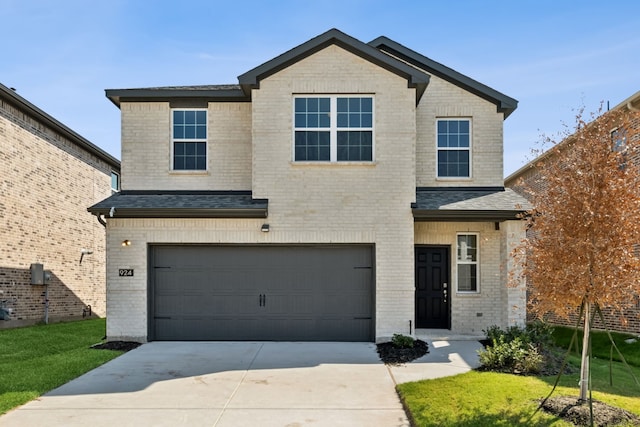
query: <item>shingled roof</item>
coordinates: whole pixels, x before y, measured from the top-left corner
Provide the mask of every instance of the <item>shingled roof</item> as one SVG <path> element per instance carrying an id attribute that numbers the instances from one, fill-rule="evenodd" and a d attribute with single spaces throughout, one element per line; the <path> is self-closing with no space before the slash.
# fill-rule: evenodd
<path id="1" fill-rule="evenodd" d="M 171 86 L 163 87 L 157 87 L 126 89 L 107 89 L 105 92 L 108 99 L 119 108 L 121 99 L 125 99 L 130 102 L 143 101 L 150 101 L 166 102 L 178 100 L 209 99 L 221 102 L 249 102 L 250 98 L 243 91 L 240 85 L 236 84 L 222 84 L 218 85 Z"/>
<path id="2" fill-rule="evenodd" d="M 127 102 L 150 101 L 192 101 L 196 100 L 218 102 L 251 102 L 251 89 L 258 89 L 262 80 L 331 45 L 336 45 L 364 59 L 406 79 L 408 87 L 416 89 L 416 105 L 420 102 L 432 74 L 481 97 L 495 104 L 498 112 L 503 112 L 506 119 L 517 107 L 517 101 L 454 70 L 432 60 L 386 37 L 382 36 L 368 43 L 359 40 L 333 28 L 238 76 L 239 84 L 156 87 L 132 89 L 106 89 L 106 95 L 117 107 L 124 98 Z"/>
<path id="3" fill-rule="evenodd" d="M 251 191 L 133 191 L 129 190 L 118 193 L 86 209 L 93 214 L 116 218 L 233 218 L 263 218 L 267 216 L 268 201 L 264 199 L 253 199 Z"/>
<path id="4" fill-rule="evenodd" d="M 419 187 L 416 192 L 416 202 L 412 204 L 414 219 L 418 221 L 498 221 L 516 219 L 518 215 L 527 210 L 531 209 L 531 205 L 527 200 L 510 189 L 502 187 Z"/>

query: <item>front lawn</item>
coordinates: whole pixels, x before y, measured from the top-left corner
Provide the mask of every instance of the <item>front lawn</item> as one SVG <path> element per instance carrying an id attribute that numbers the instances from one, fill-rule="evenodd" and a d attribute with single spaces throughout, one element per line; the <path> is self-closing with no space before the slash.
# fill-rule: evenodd
<path id="1" fill-rule="evenodd" d="M 547 379 L 528 376 L 518 376 L 509 374 L 472 371 L 461 375 L 398 385 L 398 390 L 414 422 L 413 426 L 426 427 L 440 427 L 525 426 L 574 426 L 572 424 L 540 411 L 530 420 L 541 398 L 545 398 L 552 388 Z M 594 392 L 594 399 L 623 408 L 640 415 L 640 393 L 636 392 L 635 397 L 599 392 Z M 555 395 L 578 395 L 578 387 L 560 387 L 556 390 Z M 576 384 L 577 377 L 572 382 Z"/>
<path id="2" fill-rule="evenodd" d="M 415 425 L 420 427 L 451 426 L 574 426 L 554 416 L 540 411 L 530 420 L 540 400 L 548 395 L 556 377 L 521 376 L 501 373 L 472 371 L 461 375 L 398 385 L 398 391 Z M 609 349 L 602 342 L 607 336 L 596 332 L 593 337 L 594 357 L 592 361 L 593 398 L 640 415 L 640 388 L 635 383 L 627 368 L 620 362 L 613 362 L 613 385 L 609 385 Z M 579 396 L 578 386 L 579 374 L 563 375 L 558 389 L 554 392 L 554 396 L 566 395 Z M 618 344 L 627 361 L 635 365 L 640 359 L 640 345 L 632 344 Z M 579 366 L 579 357 L 573 354 L 570 360 L 572 364 Z M 566 331 L 559 331 L 563 338 L 556 341 L 560 344 L 565 343 Z M 640 379 L 640 366 L 632 366 L 635 375 Z"/>
<path id="3" fill-rule="evenodd" d="M 120 351 L 99 350 L 91 349 L 90 346 L 100 342 L 105 332 L 105 319 L 92 319 L 81 321 L 43 325 L 13 329 L 0 330 L 0 414 L 25 403 L 89 371 L 122 354 Z"/>
<path id="4" fill-rule="evenodd" d="M 640 338 L 627 334 L 612 332 L 612 337 L 617 346 L 624 356 L 628 364 L 635 366 L 640 367 Z M 611 353 L 611 345 L 610 340 L 606 333 L 601 331 L 593 331 L 591 338 L 592 346 L 592 353 L 595 358 L 609 360 Z M 556 326 L 553 333 L 554 340 L 559 347 L 567 348 L 575 331 L 574 329 L 566 327 Z M 578 330 L 578 349 L 581 350 L 582 342 L 582 336 L 583 330 Z M 613 353 L 614 360 L 621 361 L 618 355 L 614 348 Z M 637 342 L 631 343 L 627 343 L 624 341 L 633 337 Z"/>

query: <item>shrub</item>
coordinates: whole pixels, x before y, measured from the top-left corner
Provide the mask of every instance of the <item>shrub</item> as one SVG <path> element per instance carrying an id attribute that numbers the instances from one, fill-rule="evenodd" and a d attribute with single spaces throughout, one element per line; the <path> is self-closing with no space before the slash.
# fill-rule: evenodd
<path id="1" fill-rule="evenodd" d="M 395 347 L 400 348 L 413 348 L 415 340 L 411 337 L 400 334 L 394 334 L 392 338 L 392 342 Z"/>
<path id="2" fill-rule="evenodd" d="M 530 342 L 535 343 L 538 347 L 539 351 L 540 350 L 548 349 L 554 345 L 554 341 L 553 334 L 554 328 L 549 324 L 545 323 L 541 321 L 535 321 L 526 325 L 526 331 L 530 338 Z"/>
<path id="3" fill-rule="evenodd" d="M 539 321 L 528 325 L 524 328 L 516 326 L 509 327 L 506 331 L 496 326 L 489 327 L 485 332 L 490 342 L 484 350 L 479 351 L 479 358 L 483 369 L 493 371 L 532 374 L 540 372 L 544 364 L 543 350 L 552 342 L 551 334 L 552 329 Z"/>

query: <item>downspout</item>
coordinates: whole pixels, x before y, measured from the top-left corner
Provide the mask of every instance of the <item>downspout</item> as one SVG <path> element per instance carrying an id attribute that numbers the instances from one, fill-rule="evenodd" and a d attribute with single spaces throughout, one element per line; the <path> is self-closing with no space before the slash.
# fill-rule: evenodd
<path id="1" fill-rule="evenodd" d="M 103 227 L 107 228 L 106 227 L 107 225 L 106 221 L 105 221 L 102 219 L 100 214 L 97 214 L 96 217 L 99 223 L 103 225 Z"/>

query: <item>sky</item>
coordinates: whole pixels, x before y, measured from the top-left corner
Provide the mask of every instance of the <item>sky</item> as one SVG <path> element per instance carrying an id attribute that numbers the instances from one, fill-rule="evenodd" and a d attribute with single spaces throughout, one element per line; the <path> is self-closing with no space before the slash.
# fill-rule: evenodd
<path id="1" fill-rule="evenodd" d="M 185 2 L 158 0 L 0 0 L 0 30 L 3 40 L 0 56 L 0 82 L 113 156 L 120 159 L 120 111 L 105 96 L 104 90 L 148 87 L 237 83 L 237 76 L 330 29 L 338 29 L 366 43 L 383 34 L 397 42 L 519 101 L 518 109 L 504 122 L 504 173 L 506 177 L 531 159 L 531 149 L 538 149 L 543 136 L 555 137 L 568 126 L 572 128 L 576 111 L 583 106 L 587 112 L 617 105 L 640 90 L 640 2 L 633 0 L 535 0 L 488 0 L 466 1 L 398 0 L 246 1 L 192 0 Z"/>

